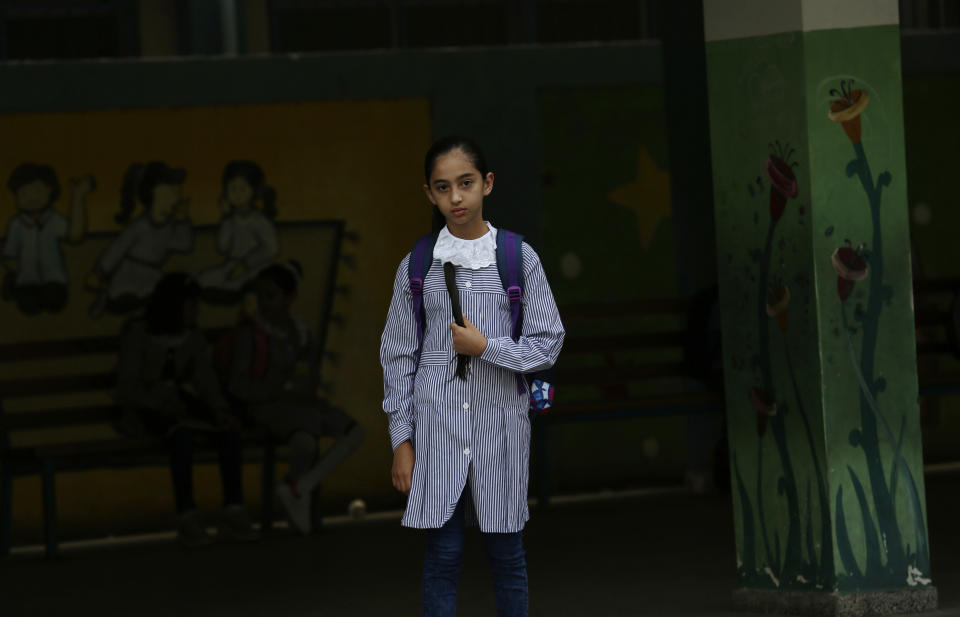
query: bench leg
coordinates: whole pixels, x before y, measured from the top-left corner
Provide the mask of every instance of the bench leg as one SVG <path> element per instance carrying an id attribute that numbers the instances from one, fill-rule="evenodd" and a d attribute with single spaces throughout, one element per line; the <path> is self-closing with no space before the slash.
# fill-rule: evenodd
<path id="1" fill-rule="evenodd" d="M 322 500 L 322 484 L 318 484 L 313 490 L 311 494 L 311 529 L 314 534 L 321 531 L 323 527 Z"/>
<path id="2" fill-rule="evenodd" d="M 533 428 L 533 451 L 537 482 L 537 510 L 545 510 L 549 505 L 550 496 L 548 470 L 549 466 L 548 459 L 548 443 L 549 439 L 548 422 L 547 417 L 538 417 L 534 423 Z"/>
<path id="3" fill-rule="evenodd" d="M 271 443 L 264 445 L 264 451 L 262 467 L 262 494 L 261 515 L 260 524 L 262 533 L 269 531 L 272 527 L 274 518 L 273 513 L 273 507 L 275 495 L 275 444 Z"/>
<path id="4" fill-rule="evenodd" d="M 57 532 L 56 527 L 57 520 L 56 507 L 55 480 L 55 467 L 53 459 L 44 459 L 43 464 L 43 506 L 45 549 L 46 558 L 52 558 L 57 556 L 58 552 Z"/>
<path id="5" fill-rule="evenodd" d="M 5 464 L 0 472 L 0 556 L 5 556 L 9 554 L 11 548 L 12 540 L 11 534 L 12 528 L 12 487 L 13 481 L 12 472 L 9 468 L 9 465 Z"/>

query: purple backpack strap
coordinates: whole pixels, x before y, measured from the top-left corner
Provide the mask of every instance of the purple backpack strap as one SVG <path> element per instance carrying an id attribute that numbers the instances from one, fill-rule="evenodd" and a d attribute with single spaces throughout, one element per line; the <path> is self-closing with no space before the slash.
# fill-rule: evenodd
<path id="1" fill-rule="evenodd" d="M 417 329 L 417 358 L 419 363 L 419 357 L 422 350 L 425 327 L 425 318 L 423 302 L 423 288 L 425 279 L 433 261 L 433 250 L 436 238 L 434 234 L 427 234 L 417 241 L 411 253 L 408 265 L 408 275 L 413 307 L 413 311 Z"/>
<path id="2" fill-rule="evenodd" d="M 497 231 L 497 266 L 502 284 L 508 296 L 511 312 L 511 337 L 515 342 L 521 337 L 523 325 L 523 307 L 522 303 L 523 295 L 522 250 L 523 236 L 507 230 L 501 229 Z M 521 375 L 517 374 L 518 393 L 526 392 L 525 383 Z"/>

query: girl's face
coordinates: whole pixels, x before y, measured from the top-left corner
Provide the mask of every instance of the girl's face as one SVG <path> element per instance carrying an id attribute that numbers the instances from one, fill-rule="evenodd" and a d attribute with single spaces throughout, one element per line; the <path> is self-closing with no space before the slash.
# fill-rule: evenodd
<path id="1" fill-rule="evenodd" d="M 257 298 L 258 312 L 269 321 L 279 321 L 290 314 L 293 298 L 289 296 L 274 282 L 266 278 L 261 277 L 257 281 L 255 287 Z"/>
<path id="2" fill-rule="evenodd" d="M 478 232 L 485 233 L 486 227 L 483 222 L 482 207 L 483 198 L 492 192 L 494 179 L 493 172 L 488 172 L 484 178 L 469 158 L 459 148 L 438 157 L 435 162 L 429 184 L 424 186 L 427 197 L 440 210 L 452 232 L 462 231 L 466 235 L 474 235 Z"/>
<path id="3" fill-rule="evenodd" d="M 153 191 L 153 201 L 150 211 L 150 217 L 156 223 L 165 223 L 172 215 L 175 208 L 181 199 L 181 186 L 172 184 L 158 184 Z"/>
<path id="4" fill-rule="evenodd" d="M 52 192 L 50 186 L 39 180 L 23 185 L 16 191 L 15 196 L 16 207 L 20 210 L 26 212 L 38 212 L 44 209 L 49 205 Z"/>
<path id="5" fill-rule="evenodd" d="M 253 200 L 253 189 L 247 180 L 242 177 L 238 176 L 229 180 L 226 187 L 226 194 L 229 204 L 234 208 L 243 211 L 247 211 L 251 208 Z"/>

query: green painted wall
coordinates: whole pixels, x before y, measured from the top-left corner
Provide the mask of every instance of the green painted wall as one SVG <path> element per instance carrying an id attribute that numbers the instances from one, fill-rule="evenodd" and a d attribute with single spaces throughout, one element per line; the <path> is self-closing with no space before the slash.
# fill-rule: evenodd
<path id="1" fill-rule="evenodd" d="M 723 315 L 739 317 L 724 320 L 724 341 L 739 341 L 739 345 L 724 345 L 732 478 L 741 583 L 744 587 L 832 587 L 832 567 L 820 568 L 821 556 L 832 554 L 826 506 L 816 496 L 824 492 L 822 439 L 823 429 L 820 412 L 817 346 L 809 344 L 817 329 L 810 266 L 813 259 L 810 235 L 810 189 L 805 122 L 802 36 L 791 34 L 707 44 L 718 252 L 718 274 Z M 772 156 L 794 164 L 796 195 L 783 201 L 765 168 Z M 783 328 L 765 312 L 769 293 L 782 285 L 791 291 Z M 776 400 L 776 415 L 768 416 L 754 406 L 753 399 Z M 771 199 L 780 200 L 784 208 L 776 221 L 771 210 Z M 814 462 L 822 469 L 817 478 Z"/>
<path id="2" fill-rule="evenodd" d="M 550 276 L 551 286 L 560 306 L 577 303 L 673 297 L 677 294 L 674 230 L 672 224 L 663 87 L 656 85 L 643 86 L 542 88 L 538 93 L 538 107 L 545 244 L 540 250 Z M 557 491 L 584 491 L 596 487 L 599 477 L 604 487 L 634 486 L 645 478 L 679 478 L 685 466 L 684 416 L 635 420 L 557 425 L 550 430 L 551 476 Z M 637 325 L 608 322 L 566 322 L 569 339 L 587 337 L 601 329 L 605 332 L 633 330 Z M 602 388 L 563 386 L 563 400 L 595 399 L 604 396 Z M 562 361 L 567 369 L 599 358 L 570 357 Z M 676 323 L 658 324 L 651 318 L 641 328 L 678 327 Z M 663 380 L 654 386 L 677 389 L 683 386 Z M 653 361 L 667 361 L 661 354 Z"/>
<path id="3" fill-rule="evenodd" d="M 831 504 L 837 528 L 835 550 L 840 589 L 912 586 L 930 575 L 926 530 L 913 316 L 901 77 L 897 27 L 885 27 L 840 31 L 822 31 L 805 34 L 807 106 L 810 141 L 818 146 L 811 157 L 811 175 L 814 179 L 813 234 L 820 330 Z M 828 258 L 841 246 L 858 250 L 869 267 L 867 279 L 856 283 L 845 302 L 838 295 L 838 274 Z M 840 90 L 845 79 L 848 91 L 871 97 L 860 115 L 842 125 L 826 117 L 838 99 L 830 90 Z M 860 119 L 860 144 L 853 128 Z"/>
<path id="4" fill-rule="evenodd" d="M 728 411 L 739 566 L 742 586 L 849 591 L 929 585 L 915 363 L 898 38 L 896 26 L 848 30 L 795 33 L 708 43 L 721 302 L 725 313 L 724 338 L 742 343 L 726 349 Z M 858 117 L 863 138 L 849 137 L 841 124 L 827 117 L 842 88 L 871 99 Z M 840 281 L 831 256 L 841 247 L 849 261 L 864 260 L 870 272 L 864 281 Z"/>
<path id="5" fill-rule="evenodd" d="M 550 280 L 559 304 L 674 296 L 676 292 L 675 267 L 670 257 L 674 249 L 669 183 L 663 91 L 659 86 L 637 87 L 543 89 L 538 96 L 542 160 L 543 226 L 549 240 L 545 248 L 546 261 L 558 275 Z"/>

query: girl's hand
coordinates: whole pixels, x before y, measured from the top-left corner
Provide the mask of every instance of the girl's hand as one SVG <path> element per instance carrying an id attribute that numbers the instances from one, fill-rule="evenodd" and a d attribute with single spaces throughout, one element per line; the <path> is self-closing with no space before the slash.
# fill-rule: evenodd
<path id="1" fill-rule="evenodd" d="M 461 327 L 454 322 L 450 324 L 453 336 L 453 347 L 457 354 L 472 356 L 480 356 L 485 350 L 487 343 L 487 339 L 469 320 L 466 315 L 463 315 L 464 327 Z"/>
<path id="2" fill-rule="evenodd" d="M 414 450 L 410 441 L 405 441 L 395 449 L 392 468 L 392 482 L 394 487 L 399 491 L 405 494 L 409 493 L 412 480 L 412 475 L 415 458 Z"/>

